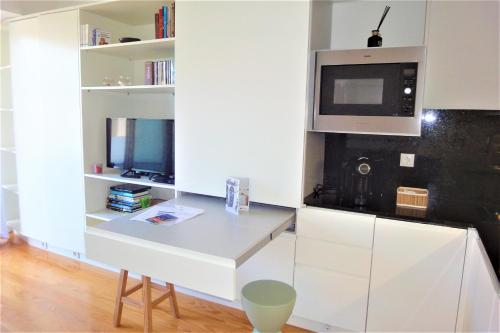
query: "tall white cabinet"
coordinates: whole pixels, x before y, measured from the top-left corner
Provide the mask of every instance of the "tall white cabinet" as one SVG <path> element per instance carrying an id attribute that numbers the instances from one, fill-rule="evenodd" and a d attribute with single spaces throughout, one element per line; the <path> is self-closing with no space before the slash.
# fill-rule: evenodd
<path id="1" fill-rule="evenodd" d="M 285 206 L 299 207 L 301 203 L 301 189 L 304 127 L 306 100 L 306 83 L 309 18 L 309 3 L 305 1 L 293 2 L 195 2 L 184 1 L 176 3 L 176 31 L 178 38 L 176 45 L 176 161 L 176 186 L 178 190 L 225 197 L 225 179 L 230 176 L 250 177 L 250 197 L 252 201 Z"/>
<path id="2" fill-rule="evenodd" d="M 83 253 L 84 211 L 81 128 L 79 65 L 79 37 L 78 14 L 76 10 L 46 14 L 11 23 L 12 94 L 15 107 L 15 127 L 17 151 L 17 162 L 21 224 L 21 234 L 30 238 L 47 243 L 52 246 Z"/>

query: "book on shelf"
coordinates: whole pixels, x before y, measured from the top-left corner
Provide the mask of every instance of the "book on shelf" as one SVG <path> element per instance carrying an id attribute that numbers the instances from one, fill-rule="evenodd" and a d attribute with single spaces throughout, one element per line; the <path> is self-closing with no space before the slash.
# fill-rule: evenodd
<path id="1" fill-rule="evenodd" d="M 110 204 L 116 205 L 127 208 L 140 208 L 141 206 L 140 202 L 138 203 L 134 203 L 126 201 L 116 200 L 117 199 L 108 198 L 108 199 L 107 203 Z"/>
<path id="2" fill-rule="evenodd" d="M 153 62 L 149 61 L 145 63 L 145 77 L 144 84 L 147 85 L 152 85 L 153 83 Z"/>
<path id="3" fill-rule="evenodd" d="M 106 208 L 116 211 L 120 212 L 131 213 L 139 211 L 142 208 L 134 208 L 122 207 L 119 205 L 111 204 L 107 204 Z"/>
<path id="4" fill-rule="evenodd" d="M 80 26 L 80 46 L 92 46 L 94 45 L 92 41 L 92 32 L 94 28 L 88 24 L 83 24 L 81 25 Z"/>
<path id="5" fill-rule="evenodd" d="M 126 193 L 133 194 L 137 196 L 138 196 L 138 193 L 141 193 L 149 191 L 152 188 L 149 186 L 133 184 L 120 184 L 118 185 L 112 186 L 109 188 L 113 191 Z"/>
<path id="6" fill-rule="evenodd" d="M 154 14 L 155 32 L 155 38 L 170 38 L 175 37 L 175 2 L 174 2 L 163 7 L 159 9 L 157 13 Z"/>
<path id="7" fill-rule="evenodd" d="M 119 185 L 111 186 L 110 189 L 107 200 L 106 207 L 113 210 L 123 212 L 131 213 L 139 210 L 142 208 L 143 200 L 146 200 L 147 202 L 151 202 L 151 195 L 150 191 L 151 187 L 147 186 L 132 184 L 121 184 Z"/>
<path id="8" fill-rule="evenodd" d="M 152 62 L 150 61 L 145 62 L 145 79 L 144 81 L 146 85 L 175 85 L 175 59 L 167 59 L 165 60 L 160 60 Z"/>
<path id="9" fill-rule="evenodd" d="M 80 27 L 80 46 L 92 46 L 109 44 L 111 41 L 111 33 L 96 27 L 94 27 L 88 24 L 81 24 Z"/>
<path id="10" fill-rule="evenodd" d="M 122 195 L 111 193 L 110 193 L 108 197 L 109 199 L 116 200 L 129 203 L 140 203 L 141 199 L 146 198 L 151 198 L 151 196 L 150 194 L 142 195 L 143 196 L 130 197 Z"/>

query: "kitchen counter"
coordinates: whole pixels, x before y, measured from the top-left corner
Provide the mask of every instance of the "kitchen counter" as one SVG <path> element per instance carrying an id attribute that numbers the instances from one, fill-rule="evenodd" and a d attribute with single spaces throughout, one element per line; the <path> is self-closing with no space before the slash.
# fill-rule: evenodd
<path id="1" fill-rule="evenodd" d="M 363 207 L 356 207 L 345 202 L 334 193 L 325 193 L 316 198 L 311 194 L 304 199 L 304 203 L 308 206 L 326 208 L 345 211 L 375 215 L 379 217 L 404 221 L 415 222 L 445 226 L 457 228 L 467 228 L 471 227 L 476 228 L 487 249 L 488 254 L 497 275 L 500 280 L 500 262 L 498 244 L 498 239 L 500 239 L 500 222 L 499 217 L 500 211 L 493 206 L 468 202 L 447 201 L 445 202 L 429 201 L 429 208 L 425 211 L 406 209 L 400 209 L 396 207 L 395 198 L 382 197 L 370 200 L 367 206 Z"/>

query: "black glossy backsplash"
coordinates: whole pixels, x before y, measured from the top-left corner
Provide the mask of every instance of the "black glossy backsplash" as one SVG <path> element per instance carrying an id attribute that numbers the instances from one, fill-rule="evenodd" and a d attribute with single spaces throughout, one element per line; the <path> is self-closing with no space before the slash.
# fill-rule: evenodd
<path id="1" fill-rule="evenodd" d="M 354 157 L 364 156 L 369 158 L 373 173 L 370 179 L 370 196 L 368 209 L 374 212 L 395 210 L 396 188 L 402 186 L 426 188 L 430 191 L 428 215 L 436 220 L 465 223 L 475 226 L 478 230 L 498 275 L 500 264 L 500 221 L 498 215 L 500 211 L 500 111 L 460 110 L 425 110 L 421 137 L 383 136 L 377 135 L 338 134 L 326 133 L 325 152 L 324 187 L 339 190 L 346 161 Z M 414 168 L 400 167 L 400 153 L 416 154 Z"/>

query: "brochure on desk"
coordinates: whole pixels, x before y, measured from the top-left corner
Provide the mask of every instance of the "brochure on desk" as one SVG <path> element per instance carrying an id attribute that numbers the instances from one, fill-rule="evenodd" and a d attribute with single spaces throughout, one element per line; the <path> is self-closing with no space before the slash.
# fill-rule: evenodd
<path id="1" fill-rule="evenodd" d="M 167 226 L 171 226 L 185 221 L 193 218 L 203 213 L 203 209 L 202 209 L 175 204 L 167 201 L 154 206 L 148 209 L 144 212 L 132 218 L 131 220 L 144 222 L 159 225 Z"/>

